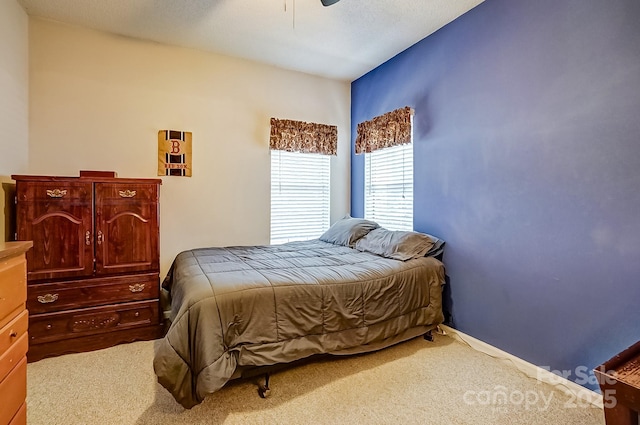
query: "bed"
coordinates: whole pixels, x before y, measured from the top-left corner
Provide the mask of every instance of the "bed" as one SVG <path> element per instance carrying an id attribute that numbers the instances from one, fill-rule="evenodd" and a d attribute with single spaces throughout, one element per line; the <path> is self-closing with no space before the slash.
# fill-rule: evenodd
<path id="1" fill-rule="evenodd" d="M 443 241 L 428 235 L 417 242 L 407 243 L 406 235 L 413 237 L 418 232 L 391 232 L 367 220 L 345 217 L 333 226 L 319 239 L 266 246 L 212 247 L 189 250 L 177 255 L 163 284 L 171 299 L 170 326 L 165 337 L 155 346 L 154 369 L 159 381 L 183 407 L 190 408 L 202 402 L 206 396 L 222 388 L 229 380 L 240 377 L 243 369 L 288 363 L 320 354 L 346 355 L 377 350 L 429 332 L 443 321 L 441 301 L 445 274 L 441 257 Z"/>

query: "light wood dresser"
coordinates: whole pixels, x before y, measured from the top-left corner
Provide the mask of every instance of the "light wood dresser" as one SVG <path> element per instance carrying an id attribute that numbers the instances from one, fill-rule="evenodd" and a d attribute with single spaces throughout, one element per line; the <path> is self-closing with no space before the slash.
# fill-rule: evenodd
<path id="1" fill-rule="evenodd" d="M 32 242 L 0 242 L 0 401 L 0 425 L 11 425 L 26 424 L 26 390 L 27 364 L 26 355 L 28 347 L 28 313 L 26 309 L 27 288 L 26 283 L 26 251 L 32 246 Z"/>

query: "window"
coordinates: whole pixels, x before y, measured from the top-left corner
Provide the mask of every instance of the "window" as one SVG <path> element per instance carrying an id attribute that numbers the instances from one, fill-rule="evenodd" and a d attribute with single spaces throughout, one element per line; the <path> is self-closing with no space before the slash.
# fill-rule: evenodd
<path id="1" fill-rule="evenodd" d="M 413 230 L 413 144 L 409 143 L 377 150 L 365 154 L 365 218 L 375 221 L 383 227 L 392 230 Z"/>
<path id="2" fill-rule="evenodd" d="M 278 244 L 293 241 L 313 239 L 319 237 L 330 225 L 330 155 L 325 155 L 271 150 L 271 244 Z"/>

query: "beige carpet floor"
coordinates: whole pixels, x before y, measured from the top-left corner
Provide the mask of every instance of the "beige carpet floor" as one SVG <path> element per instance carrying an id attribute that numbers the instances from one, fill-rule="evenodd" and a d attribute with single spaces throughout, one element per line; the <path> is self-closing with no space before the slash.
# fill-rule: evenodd
<path id="1" fill-rule="evenodd" d="M 271 377 L 272 396 L 264 400 L 258 397 L 255 383 L 250 380 L 235 380 L 191 410 L 185 410 L 156 382 L 152 367 L 154 341 L 131 343 L 89 353 L 74 354 L 42 360 L 28 365 L 28 421 L 29 425 L 54 424 L 319 424 L 521 424 L 603 425 L 603 411 L 574 399 L 548 385 L 527 377 L 504 360 L 494 359 L 447 336 L 436 335 L 434 343 L 419 338 L 370 354 L 316 361 L 278 372 Z"/>

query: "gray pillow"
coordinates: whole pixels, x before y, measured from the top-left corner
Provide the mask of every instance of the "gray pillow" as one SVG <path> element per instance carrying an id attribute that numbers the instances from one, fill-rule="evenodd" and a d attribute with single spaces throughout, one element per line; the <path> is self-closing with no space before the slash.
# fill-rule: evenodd
<path id="1" fill-rule="evenodd" d="M 343 246 L 354 247 L 357 241 L 374 229 L 379 228 L 379 225 L 375 222 L 359 218 L 353 218 L 347 215 L 332 225 L 319 239 L 323 241 Z"/>
<path id="2" fill-rule="evenodd" d="M 443 243 L 439 239 L 427 234 L 410 231 L 394 231 L 382 228 L 378 228 L 370 232 L 365 236 L 357 241 L 355 248 L 360 251 L 365 251 L 385 257 L 404 261 L 415 258 L 424 257 L 432 251 L 437 244 L 439 249 Z"/>
<path id="3" fill-rule="evenodd" d="M 434 236 L 430 235 L 428 235 L 434 242 L 434 244 L 430 250 L 424 255 L 427 257 L 434 257 L 442 261 L 443 252 L 444 252 L 445 241 Z"/>

